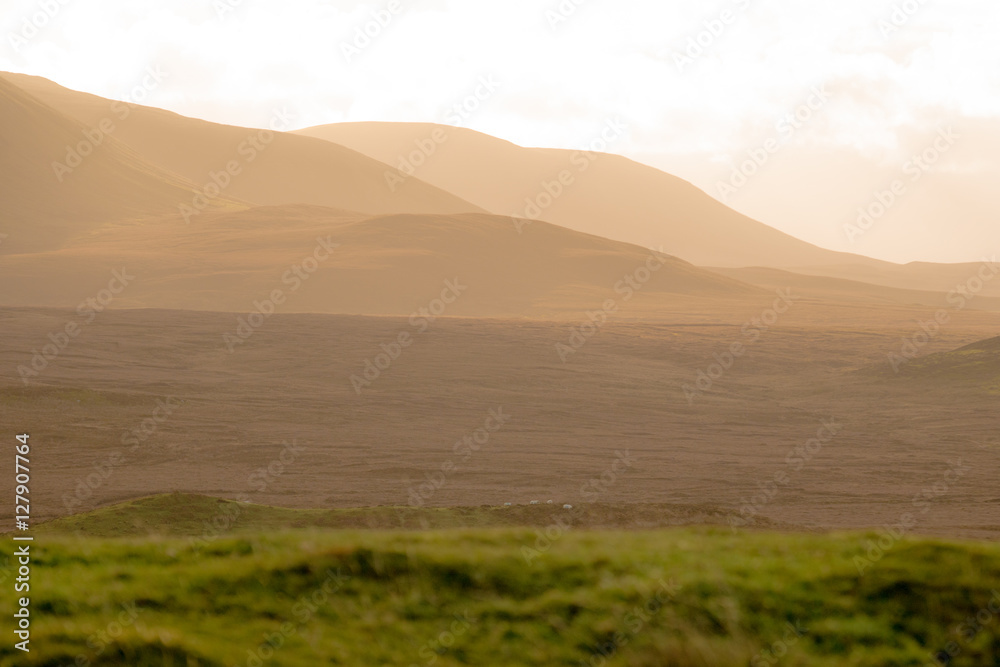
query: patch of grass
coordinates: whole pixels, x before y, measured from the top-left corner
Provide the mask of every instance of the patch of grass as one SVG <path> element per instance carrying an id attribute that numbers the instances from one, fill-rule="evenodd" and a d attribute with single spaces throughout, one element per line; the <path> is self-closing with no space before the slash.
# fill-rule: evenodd
<path id="1" fill-rule="evenodd" d="M 184 536 L 213 538 L 224 534 L 266 531 L 289 528 L 366 529 L 444 529 L 531 526 L 546 527 L 560 520 L 574 527 L 603 528 L 651 528 L 690 524 L 728 525 L 729 520 L 738 516 L 735 511 L 714 506 L 691 505 L 635 504 L 630 505 L 584 504 L 567 509 L 557 504 L 463 507 L 380 507 L 319 510 L 279 508 L 200 495 L 175 493 L 152 496 L 46 522 L 35 529 L 40 533 L 77 534 L 97 537 Z M 759 528 L 774 527 L 767 519 L 759 518 L 750 525 Z"/>
<path id="2" fill-rule="evenodd" d="M 914 359 L 903 366 L 901 375 L 909 377 L 923 377 L 943 382 L 974 383 L 991 387 L 1000 379 L 1000 336 L 954 350 L 931 354 Z"/>
<path id="3" fill-rule="evenodd" d="M 0 644 L 0 666 L 110 665 L 151 666 L 316 665 L 491 665 L 694 667 L 753 665 L 837 666 L 926 665 L 933 652 L 958 641 L 952 667 L 996 665 L 1000 649 L 1000 616 L 993 615 L 974 636 L 962 639 L 955 628 L 1000 601 L 1000 545 L 904 538 L 861 576 L 854 563 L 867 536 L 734 532 L 718 527 L 633 531 L 569 529 L 545 543 L 532 527 L 417 531 L 283 529 L 276 525 L 200 543 L 179 537 L 77 538 L 52 531 L 39 533 L 33 546 L 31 654 L 14 651 L 11 640 Z M 126 505 L 94 513 L 107 531 L 131 525 Z M 220 501 L 202 497 L 176 525 L 194 525 Z M 136 502 L 141 513 L 169 507 L 180 498 L 163 496 Z M 285 510 L 252 506 L 261 521 L 277 521 Z M 10 619 L 12 597 L 0 598 L 0 613 Z"/>

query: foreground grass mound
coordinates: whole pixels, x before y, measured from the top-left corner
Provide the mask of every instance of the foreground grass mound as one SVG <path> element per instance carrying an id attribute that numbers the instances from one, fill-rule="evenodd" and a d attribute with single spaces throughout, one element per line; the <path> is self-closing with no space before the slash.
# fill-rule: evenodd
<path id="1" fill-rule="evenodd" d="M 33 544 L 31 653 L 15 651 L 10 640 L 0 645 L 0 666 L 127 665 L 135 667 L 381 665 L 419 666 L 594 665 L 642 667 L 931 665 L 933 652 L 949 651 L 950 666 L 1000 665 L 1000 545 L 902 539 L 858 569 L 872 535 L 821 536 L 734 532 L 721 528 L 621 532 L 551 527 L 408 532 L 298 529 L 197 540 L 182 538 L 84 538 L 40 533 Z M 4 595 L 0 613 L 11 619 L 12 597 Z"/>

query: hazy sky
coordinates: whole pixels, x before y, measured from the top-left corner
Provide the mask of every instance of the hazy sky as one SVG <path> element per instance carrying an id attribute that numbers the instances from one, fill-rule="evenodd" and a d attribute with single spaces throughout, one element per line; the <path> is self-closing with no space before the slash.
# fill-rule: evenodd
<path id="1" fill-rule="evenodd" d="M 630 127 L 625 137 L 609 149 L 682 175 L 722 199 L 716 184 L 772 136 L 817 160 L 824 151 L 843 153 L 891 170 L 944 123 L 987 125 L 1000 117 L 1000 4 L 993 0 L 892 0 L 667 2 L 654 0 L 567 0 L 321 2 L 316 0 L 4 0 L 0 69 L 42 75 L 66 86 L 112 98 L 129 98 L 152 66 L 164 79 L 144 95 L 144 103 L 215 121 L 263 127 L 275 108 L 286 107 L 296 115 L 296 127 L 359 119 L 455 122 L 529 146 L 578 147 L 587 144 L 608 117 L 620 116 Z M 845 213 L 823 211 L 811 221 L 771 205 L 779 191 L 751 183 L 728 203 L 792 233 L 822 245 L 896 259 L 933 258 L 891 240 L 867 247 L 844 233 Z M 994 155 L 977 156 L 966 150 L 941 161 L 934 169 L 995 169 Z M 779 126 L 783 117 L 798 110 L 804 122 Z M 476 110 L 459 116 L 448 112 L 463 101 Z M 966 259 L 966 247 L 939 259 Z M 865 203 L 859 192 L 847 212 Z"/>

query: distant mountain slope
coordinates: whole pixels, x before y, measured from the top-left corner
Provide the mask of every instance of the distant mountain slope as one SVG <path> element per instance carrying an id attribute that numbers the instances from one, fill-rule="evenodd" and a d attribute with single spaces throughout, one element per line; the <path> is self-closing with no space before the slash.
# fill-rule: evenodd
<path id="1" fill-rule="evenodd" d="M 695 264 L 708 267 L 771 267 L 910 290 L 948 292 L 976 276 L 980 264 L 891 263 L 855 254 L 827 250 L 795 238 L 730 209 L 690 183 L 659 170 L 613 154 L 593 154 L 593 161 L 583 152 L 522 147 L 473 130 L 423 123 L 369 123 L 337 123 L 299 130 L 299 134 L 323 138 L 346 145 L 397 167 L 421 149 L 431 136 L 444 137 L 415 170 L 414 176 L 427 180 L 496 213 L 523 215 L 533 201 L 538 209 L 527 215 L 596 235 L 658 248 Z M 1000 279 L 985 283 L 980 295 L 1000 297 Z M 568 186 L 558 183 L 561 172 L 572 179 Z"/>
<path id="2" fill-rule="evenodd" d="M 991 251 L 981 263 L 944 264 L 921 262 L 914 262 L 902 265 L 886 263 L 882 265 L 855 263 L 789 267 L 793 271 L 806 274 L 853 280 L 902 289 L 926 290 L 950 293 L 951 306 L 963 302 L 976 308 L 975 299 L 979 297 L 1000 297 L 1000 265 L 997 254 Z"/>
<path id="3" fill-rule="evenodd" d="M 20 74 L 2 73 L 0 79 L 6 79 L 66 114 L 88 125 L 109 121 L 114 124 L 113 136 L 126 144 L 148 161 L 185 177 L 202 189 L 221 181 L 223 194 L 260 205 L 311 204 L 354 210 L 370 214 L 482 212 L 480 208 L 418 179 L 412 179 L 392 190 L 386 180 L 386 166 L 367 156 L 339 145 L 282 132 L 272 132 L 212 123 L 149 107 L 130 105 L 67 89 L 43 78 Z M 288 121 L 275 112 L 273 129 L 283 129 Z M 234 164 L 239 174 L 226 174 L 227 166 Z"/>
<path id="4" fill-rule="evenodd" d="M 758 268 L 715 268 L 714 272 L 751 284 L 766 288 L 794 288 L 797 293 L 814 298 L 857 303 L 923 306 L 931 312 L 941 308 L 952 309 L 955 304 L 949 303 L 948 292 L 929 289 L 912 289 L 905 287 L 906 281 L 900 279 L 900 287 L 893 287 L 821 275 L 810 275 L 782 270 L 756 267 Z M 981 295 L 968 302 L 969 307 L 981 310 L 1000 311 L 1000 297 Z M 924 282 L 915 280 L 908 283 Z"/>
<path id="5" fill-rule="evenodd" d="M 819 248 L 737 213 L 682 179 L 617 155 L 565 150 L 526 148 L 468 129 L 421 123 L 339 123 L 300 130 L 296 133 L 321 138 L 354 148 L 394 167 L 434 135 L 446 137 L 416 170 L 414 175 L 457 194 L 495 213 L 539 218 L 580 231 L 652 247 L 662 246 L 663 251 L 699 265 L 726 266 L 760 265 L 782 267 L 853 260 L 877 265 L 882 262 Z"/>
<path id="6" fill-rule="evenodd" d="M 0 247 L 0 255 L 58 248 L 70 239 L 106 222 L 157 216 L 177 211 L 178 203 L 192 200 L 194 185 L 175 175 L 148 163 L 122 143 L 67 117 L 0 77 L 0 232 L 7 235 Z M 226 197 L 212 202 L 212 208 L 241 206 Z"/>
<path id="7" fill-rule="evenodd" d="M 570 316 L 578 319 L 610 299 L 634 316 L 682 298 L 740 299 L 768 292 L 640 247 L 575 232 L 539 221 L 519 235 L 508 218 L 483 214 L 366 216 L 344 211 L 304 205 L 257 208 L 241 212 L 204 214 L 197 224 L 186 224 L 181 216 L 99 230 L 75 246 L 54 252 L 11 258 L 0 268 L 0 280 L 16 279 L 26 287 L 4 305 L 73 306 L 107 280 L 108 268 L 133 267 L 136 281 L 115 300 L 115 307 L 149 307 L 247 312 L 278 288 L 288 298 L 280 307 L 281 311 L 390 315 L 409 315 L 439 299 L 437 316 Z"/>

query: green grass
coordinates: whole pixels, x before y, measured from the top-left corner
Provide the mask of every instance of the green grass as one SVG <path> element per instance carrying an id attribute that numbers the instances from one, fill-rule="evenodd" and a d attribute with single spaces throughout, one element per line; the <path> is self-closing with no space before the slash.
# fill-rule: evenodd
<path id="1" fill-rule="evenodd" d="M 538 527 L 423 531 L 306 529 L 280 530 L 275 526 L 195 544 L 175 526 L 176 537 L 77 538 L 52 529 L 35 533 L 31 600 L 34 619 L 31 654 L 13 651 L 11 638 L 0 644 L 0 666 L 116 665 L 174 667 L 252 665 L 425 665 L 698 667 L 752 665 L 926 665 L 929 652 L 956 640 L 955 627 L 987 606 L 1000 584 L 1000 545 L 904 538 L 860 577 L 853 558 L 863 554 L 864 535 L 816 535 L 751 532 L 736 534 L 726 528 L 683 528 L 649 531 L 567 530 L 526 562 L 524 548 L 538 547 Z M 1000 615 L 961 646 L 952 666 L 1000 665 Z M 786 636 L 789 622 L 804 630 L 779 661 L 761 652 Z M 269 638 L 282 645 L 261 664 L 249 658 Z M 326 583 L 328 595 L 311 609 L 303 604 Z M 11 619 L 12 595 L 0 596 L 0 616 Z M 617 649 L 602 663 L 596 648 L 617 641 Z M 662 604 L 636 614 L 659 593 Z M 181 516 L 180 523 L 196 529 L 197 521 Z M 102 510 L 101 521 L 122 518 Z"/>
<path id="2" fill-rule="evenodd" d="M 90 537 L 187 536 L 194 538 L 293 528 L 358 529 L 408 529 L 415 530 L 465 528 L 547 526 L 559 519 L 575 527 L 620 528 L 648 528 L 697 523 L 729 525 L 729 519 L 739 517 L 738 512 L 715 506 L 644 504 L 614 505 L 594 503 L 577 505 L 568 511 L 558 504 L 462 507 L 395 507 L 391 506 L 321 510 L 279 508 L 200 495 L 175 493 L 147 497 L 47 522 L 35 528 L 41 534 L 78 534 Z M 753 523 L 753 527 L 773 527 L 768 520 L 762 518 Z"/>
<path id="3" fill-rule="evenodd" d="M 912 360 L 903 366 L 901 375 L 910 378 L 924 378 L 942 382 L 955 382 L 967 385 L 972 384 L 986 385 L 988 390 L 995 391 L 1000 375 L 1000 337 L 980 341 L 955 350 L 925 355 Z"/>

